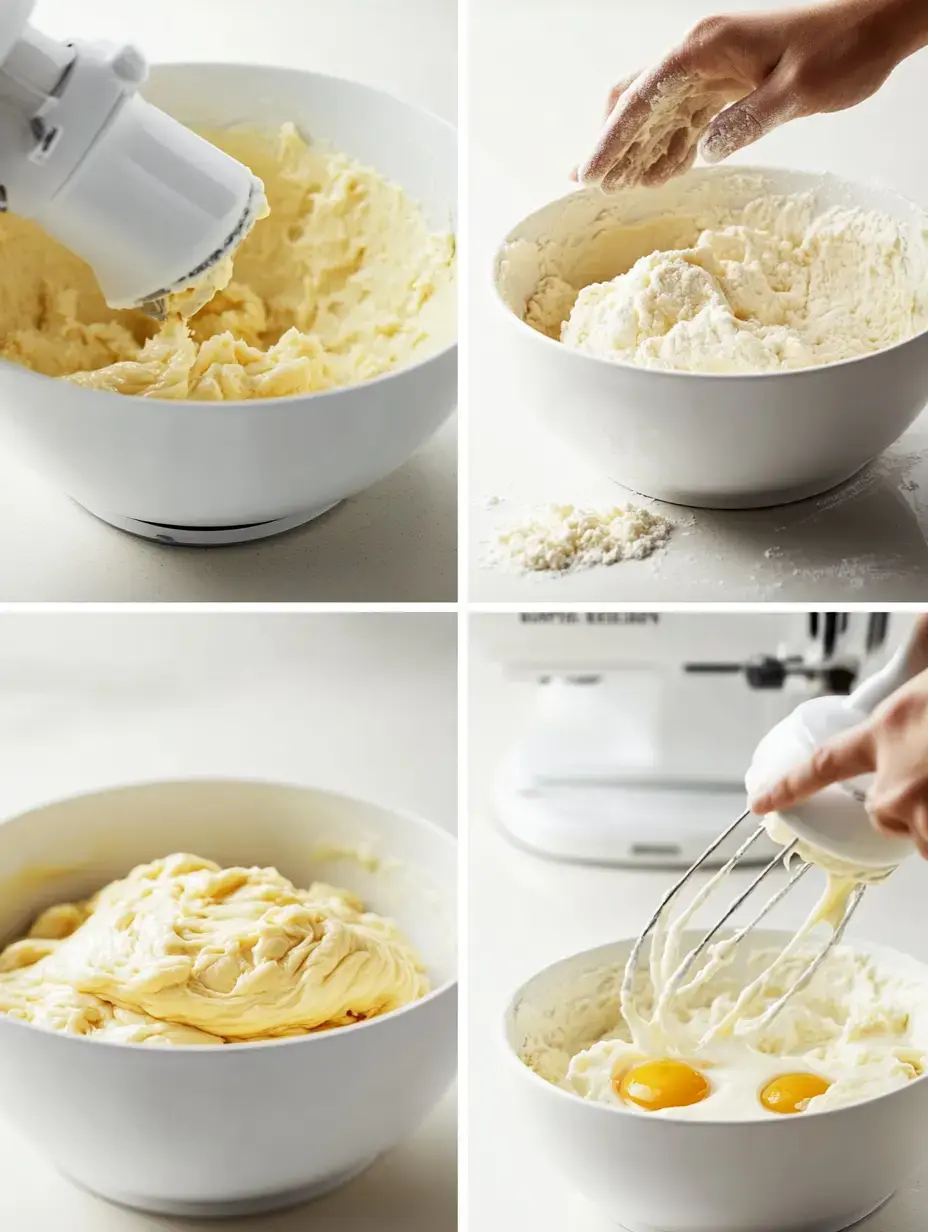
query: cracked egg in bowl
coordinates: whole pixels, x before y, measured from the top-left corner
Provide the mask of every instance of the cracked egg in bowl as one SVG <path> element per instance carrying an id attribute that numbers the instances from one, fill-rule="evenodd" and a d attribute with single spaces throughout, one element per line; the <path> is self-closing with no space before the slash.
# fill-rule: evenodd
<path id="1" fill-rule="evenodd" d="M 524 984 L 510 1002 L 504 1026 L 510 1094 L 520 1131 L 533 1140 L 540 1154 L 609 1218 L 633 1232 L 811 1232 L 840 1232 L 876 1209 L 921 1166 L 923 1129 L 928 1113 L 928 1085 L 922 1077 L 928 1055 L 928 967 L 902 953 L 858 942 L 841 944 L 805 990 L 755 1039 L 725 1038 L 698 1048 L 707 1027 L 721 1019 L 751 972 L 790 938 L 785 932 L 757 931 L 750 951 L 710 980 L 683 1013 L 684 1034 L 697 1043 L 686 1056 L 662 1042 L 654 1048 L 634 1043 L 618 1009 L 620 984 L 631 940 L 576 954 L 545 969 Z"/>

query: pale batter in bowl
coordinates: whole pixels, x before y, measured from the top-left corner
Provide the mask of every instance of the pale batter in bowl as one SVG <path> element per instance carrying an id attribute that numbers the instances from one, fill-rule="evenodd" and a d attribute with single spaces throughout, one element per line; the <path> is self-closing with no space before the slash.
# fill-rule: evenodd
<path id="1" fill-rule="evenodd" d="M 626 1023 L 620 1021 L 598 1041 L 574 1054 L 560 1080 L 563 1086 L 581 1097 L 646 1115 L 713 1121 L 747 1120 L 825 1111 L 901 1088 L 926 1070 L 928 990 L 879 966 L 870 956 L 841 945 L 806 989 L 755 1039 L 745 1040 L 723 1035 L 701 1048 L 698 1039 L 732 1011 L 746 979 L 761 972 L 774 956 L 771 952 L 755 951 L 742 978 L 723 973 L 689 1002 L 677 1024 L 675 1046 L 655 1058 L 634 1041 Z M 788 962 L 753 1009 L 772 1003 L 802 971 L 809 958 L 801 954 Z M 635 1100 L 635 1068 L 641 1066 L 642 1083 Z M 650 991 L 642 984 L 638 993 L 646 1004 Z M 695 1074 L 705 1085 L 694 1085 Z"/>
<path id="2" fill-rule="evenodd" d="M 422 211 L 399 187 L 326 145 L 305 140 L 292 124 L 275 134 L 246 128 L 203 133 L 263 180 L 271 214 L 258 222 L 236 254 L 230 282 L 202 309 L 202 294 L 175 301 L 173 313 L 161 328 L 140 312 L 117 312 L 106 306 L 91 270 L 32 223 L 6 214 L 0 220 L 0 357 L 86 387 L 146 397 L 221 401 L 304 395 L 359 383 L 406 366 L 440 349 L 453 338 L 453 236 L 430 232 Z M 181 314 L 199 309 L 189 321 Z"/>
<path id="3" fill-rule="evenodd" d="M 430 987 L 421 961 L 393 923 L 369 911 L 349 892 L 320 882 L 300 890 L 273 868 L 226 868 L 189 854 L 176 854 L 133 869 L 124 879 L 111 883 L 86 902 L 58 904 L 39 915 L 26 937 L 0 951 L 0 1013 L 60 1032 L 124 1042 L 170 1045 L 244 1043 L 321 1031 L 374 1018 L 422 998 Z"/>
<path id="4" fill-rule="evenodd" d="M 702 1120 L 740 1120 L 825 1111 L 896 1090 L 924 1073 L 928 1062 L 928 987 L 882 969 L 871 957 L 846 945 L 836 946 L 811 981 L 803 986 L 802 978 L 817 948 L 810 939 L 819 926 L 837 930 L 855 886 L 885 881 L 893 869 L 862 869 L 799 841 L 792 856 L 819 867 L 826 875 L 825 892 L 790 940 L 780 950 L 749 952 L 746 958 L 726 939 L 710 945 L 688 976 L 680 964 L 693 945 L 686 932 L 695 911 L 731 874 L 724 865 L 678 914 L 671 916 L 671 903 L 664 908 L 652 935 L 646 970 L 639 970 L 634 989 L 621 991 L 619 1022 L 598 1040 L 573 1055 L 562 1076 L 564 1086 L 585 1098 L 638 1112 Z M 772 840 L 785 846 L 796 838 L 784 820 L 772 813 L 763 820 Z M 768 1023 L 764 1013 L 794 988 L 781 1011 Z"/>

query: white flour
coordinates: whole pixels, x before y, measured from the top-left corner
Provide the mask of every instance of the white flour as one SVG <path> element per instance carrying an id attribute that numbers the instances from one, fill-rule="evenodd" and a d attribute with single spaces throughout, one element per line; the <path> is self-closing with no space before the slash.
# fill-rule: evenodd
<path id="1" fill-rule="evenodd" d="M 620 276 L 576 290 L 555 277 L 545 279 L 529 302 L 525 320 L 572 347 L 599 357 L 658 368 L 711 373 L 774 371 L 837 362 L 890 347 L 928 326 L 926 250 L 913 251 L 904 226 L 885 214 L 835 206 L 816 216 L 813 193 L 784 196 L 761 195 L 740 209 L 726 211 L 723 200 L 713 202 L 716 219 L 694 234 L 689 245 L 663 250 L 658 245 Z"/>
<path id="2" fill-rule="evenodd" d="M 599 510 L 568 505 L 553 505 L 539 510 L 529 510 L 521 519 L 494 537 L 482 562 L 486 566 L 507 567 L 523 573 L 537 572 L 560 573 L 602 565 L 610 565 L 630 559 L 643 560 L 667 542 L 675 525 L 666 517 L 632 505 Z"/>

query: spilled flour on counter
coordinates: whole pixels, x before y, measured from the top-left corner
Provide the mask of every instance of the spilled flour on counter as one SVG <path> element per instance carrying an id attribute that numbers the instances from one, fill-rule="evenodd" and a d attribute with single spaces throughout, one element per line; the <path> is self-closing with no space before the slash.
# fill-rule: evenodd
<path id="1" fill-rule="evenodd" d="M 819 210 L 813 191 L 780 196 L 761 193 L 737 207 L 725 198 L 745 180 L 726 177 L 702 184 L 688 211 L 686 197 L 672 217 L 658 216 L 627 228 L 617 221 L 593 237 L 604 251 L 628 252 L 628 260 L 578 273 L 576 249 L 546 246 L 542 274 L 525 306 L 524 321 L 565 345 L 599 358 L 655 368 L 708 373 L 767 372 L 840 362 L 891 347 L 928 327 L 928 250 L 917 228 L 879 212 L 840 206 Z"/>
<path id="2" fill-rule="evenodd" d="M 522 518 L 506 528 L 492 539 L 481 563 L 486 567 L 508 568 L 521 573 L 562 573 L 599 566 L 608 566 L 628 560 L 645 560 L 667 542 L 674 528 L 674 523 L 664 516 L 630 504 L 599 510 L 568 505 L 553 505 L 525 512 Z"/>

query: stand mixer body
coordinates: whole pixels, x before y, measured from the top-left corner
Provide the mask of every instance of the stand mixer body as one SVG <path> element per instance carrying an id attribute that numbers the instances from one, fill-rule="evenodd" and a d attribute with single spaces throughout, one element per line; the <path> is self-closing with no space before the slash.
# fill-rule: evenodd
<path id="1" fill-rule="evenodd" d="M 499 770 L 492 801 L 499 826 L 517 843 L 553 858 L 611 864 L 676 867 L 691 864 L 718 834 L 722 822 L 744 808 L 744 776 L 759 740 L 806 698 L 849 691 L 860 676 L 878 668 L 908 631 L 913 618 L 869 613 L 634 613 L 487 616 L 480 622 L 485 646 L 511 677 L 536 681 L 534 706 L 529 721 Z M 767 861 L 776 849 L 767 839 L 751 851 L 752 862 Z M 737 845 L 734 838 L 715 853 L 713 863 L 723 862 Z"/>

